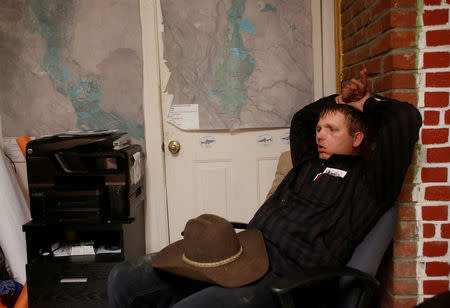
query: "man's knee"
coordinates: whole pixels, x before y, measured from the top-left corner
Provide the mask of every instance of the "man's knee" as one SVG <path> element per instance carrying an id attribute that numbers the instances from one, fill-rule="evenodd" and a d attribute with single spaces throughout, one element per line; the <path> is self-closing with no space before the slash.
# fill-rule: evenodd
<path id="1" fill-rule="evenodd" d="M 127 286 L 127 280 L 129 279 L 129 275 L 130 265 L 127 261 L 116 264 L 109 273 L 107 285 L 108 287 L 108 293 L 111 291 L 117 292 L 118 290 L 119 289 Z"/>
<path id="2" fill-rule="evenodd" d="M 107 290 L 109 297 L 128 297 L 147 291 L 165 284 L 154 270 L 152 266 L 152 260 L 155 254 L 148 254 L 124 261 L 115 265 L 109 273 Z"/>

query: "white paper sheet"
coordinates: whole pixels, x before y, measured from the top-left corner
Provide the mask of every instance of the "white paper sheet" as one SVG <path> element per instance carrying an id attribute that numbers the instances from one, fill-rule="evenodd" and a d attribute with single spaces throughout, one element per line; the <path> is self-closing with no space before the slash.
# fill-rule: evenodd
<path id="1" fill-rule="evenodd" d="M 4 151 L 13 162 L 25 162 L 25 158 L 20 148 L 17 143 L 16 138 L 17 137 L 4 137 L 3 139 L 3 143 Z"/>
<path id="2" fill-rule="evenodd" d="M 22 225 L 31 220 L 29 207 L 20 188 L 15 175 L 11 169 L 7 159 L 0 150 L 0 244 L 5 255 L 6 260 L 11 269 L 14 279 L 22 284 L 26 281 L 25 265 L 27 256 L 25 234 L 22 230 Z"/>
<path id="3" fill-rule="evenodd" d="M 194 130 L 199 129 L 199 108 L 198 104 L 187 104 L 173 105 L 172 103 L 169 113 L 167 121 L 172 124 L 182 129 L 190 130 Z"/>

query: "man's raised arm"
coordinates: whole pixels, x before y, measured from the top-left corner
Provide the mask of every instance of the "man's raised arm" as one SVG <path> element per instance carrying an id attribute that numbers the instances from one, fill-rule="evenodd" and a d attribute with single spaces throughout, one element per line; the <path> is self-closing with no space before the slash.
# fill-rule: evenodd
<path id="1" fill-rule="evenodd" d="M 375 148 L 370 157 L 370 161 L 368 165 L 367 176 L 370 177 L 370 183 L 375 184 L 370 188 L 375 190 L 376 199 L 382 202 L 392 203 L 397 197 L 400 191 L 407 169 L 411 162 L 412 154 L 419 135 L 419 131 L 422 124 L 422 119 L 420 114 L 416 107 L 408 103 L 389 99 L 379 96 L 374 96 L 367 92 L 367 70 L 364 69 L 359 72 L 360 79 L 352 79 L 350 84 L 346 86 L 342 89 L 342 94 L 335 99 L 339 103 L 344 103 L 350 105 L 363 112 L 366 117 L 377 124 L 378 131 L 376 135 Z"/>
<path id="2" fill-rule="evenodd" d="M 379 126 L 375 142 L 375 148 L 370 156 L 370 160 L 367 175 L 371 178 L 376 199 L 382 202 L 394 202 L 400 192 L 408 166 L 410 165 L 415 145 L 418 139 L 420 128 L 422 124 L 422 119 L 420 114 L 416 107 L 406 102 L 401 102 L 377 96 L 371 96 L 364 104 L 364 114 L 375 120 Z"/>

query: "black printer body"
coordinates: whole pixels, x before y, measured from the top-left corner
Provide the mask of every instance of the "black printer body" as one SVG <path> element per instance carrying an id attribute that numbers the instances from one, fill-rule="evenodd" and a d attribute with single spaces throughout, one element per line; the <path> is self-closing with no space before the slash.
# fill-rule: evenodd
<path id="1" fill-rule="evenodd" d="M 144 201 L 141 146 L 134 144 L 119 150 L 114 150 L 113 141 L 121 137 L 125 133 L 115 133 L 97 134 L 81 136 L 64 134 L 40 138 L 30 141 L 26 148 L 26 156 L 31 215 L 33 220 L 49 223 L 84 223 L 125 222 L 130 221 L 130 208 Z"/>

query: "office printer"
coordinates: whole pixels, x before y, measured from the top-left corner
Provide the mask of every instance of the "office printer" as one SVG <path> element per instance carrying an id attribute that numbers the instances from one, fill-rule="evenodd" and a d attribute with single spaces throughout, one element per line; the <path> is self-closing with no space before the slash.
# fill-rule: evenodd
<path id="1" fill-rule="evenodd" d="M 130 208 L 142 202 L 144 198 L 143 189 L 143 166 L 140 146 L 135 144 L 118 146 L 114 150 L 117 141 L 124 138 L 124 132 L 112 131 L 95 131 L 93 132 L 77 132 L 54 135 L 33 140 L 28 143 L 26 149 L 26 157 L 31 215 L 33 220 L 49 223 L 90 223 L 113 222 L 125 222 L 130 220 Z"/>

